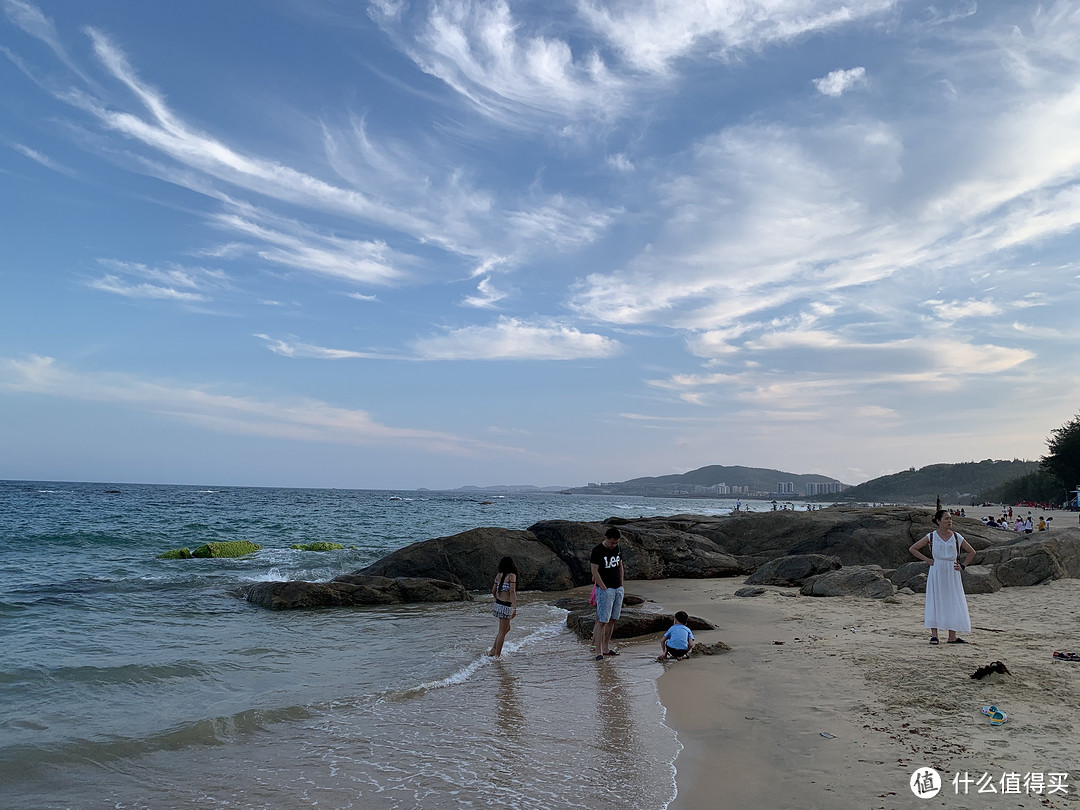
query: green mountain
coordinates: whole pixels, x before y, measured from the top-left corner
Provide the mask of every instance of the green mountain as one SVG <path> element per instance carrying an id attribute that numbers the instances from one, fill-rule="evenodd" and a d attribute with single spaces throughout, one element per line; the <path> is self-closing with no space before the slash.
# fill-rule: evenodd
<path id="1" fill-rule="evenodd" d="M 821 475 L 803 475 L 771 469 L 736 466 L 711 465 L 681 474 L 637 478 L 622 482 L 600 483 L 564 490 L 568 493 L 664 496 L 703 495 L 768 497 L 804 497 L 808 491 L 808 484 L 831 485 L 837 492 L 845 486 L 836 479 Z M 782 484 L 791 484 L 791 491 L 780 493 L 777 487 Z M 717 485 L 722 485 L 730 490 L 716 490 Z M 711 492 L 700 491 L 711 487 Z"/>
<path id="2" fill-rule="evenodd" d="M 876 478 L 846 490 L 837 499 L 846 501 L 879 502 L 934 503 L 939 495 L 943 504 L 970 504 L 975 499 L 1007 482 L 1038 471 L 1041 465 L 1035 461 L 984 460 L 980 462 L 971 462 L 952 464 L 937 464 Z"/>

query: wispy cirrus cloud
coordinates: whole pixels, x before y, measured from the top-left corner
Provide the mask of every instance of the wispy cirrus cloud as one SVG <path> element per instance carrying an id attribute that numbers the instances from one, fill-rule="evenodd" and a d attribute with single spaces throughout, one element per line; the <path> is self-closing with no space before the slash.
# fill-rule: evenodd
<path id="1" fill-rule="evenodd" d="M 502 317 L 494 324 L 487 326 L 471 326 L 448 330 L 443 334 L 415 340 L 411 345 L 417 356 L 429 360 L 568 360 L 609 357 L 619 353 L 622 348 L 618 341 L 595 333 L 581 332 L 577 328 L 548 319 L 531 322 L 516 318 Z"/>
<path id="2" fill-rule="evenodd" d="M 617 2 L 582 0 L 579 6 L 582 16 L 619 53 L 626 63 L 638 70 L 661 73 L 671 70 L 674 62 L 692 53 L 704 51 L 726 59 L 745 51 L 757 51 L 769 45 L 789 42 L 796 38 L 879 17 L 897 6 L 897 0 L 871 0 L 856 4 L 840 0 L 751 0 L 739 3 L 683 3 L 676 0 L 621 0 Z"/>
<path id="3" fill-rule="evenodd" d="M 432 453 L 476 457 L 490 453 L 523 452 L 514 448 L 436 431 L 388 426 L 379 422 L 366 411 L 341 407 L 308 398 L 265 400 L 253 396 L 217 392 L 210 386 L 187 387 L 171 383 L 146 380 L 129 375 L 85 373 L 67 369 L 50 356 L 32 356 L 24 359 L 0 358 L 0 389 L 14 392 L 38 394 L 79 401 L 111 403 L 198 425 L 214 432 L 323 443 L 343 443 L 360 445 L 391 444 L 422 448 Z"/>
<path id="4" fill-rule="evenodd" d="M 272 337 L 264 333 L 257 333 L 253 335 L 263 341 L 271 352 L 289 358 L 330 360 L 353 359 L 406 360 L 411 358 L 400 355 L 376 352 L 339 349 L 318 346 L 293 339 L 288 340 Z"/>
<path id="5" fill-rule="evenodd" d="M 854 5 L 842 0 L 757 0 L 738 4 L 688 3 L 671 0 L 580 0 L 565 35 L 554 34 L 546 23 L 534 25 L 528 4 L 511 6 L 507 1 L 448 0 L 410 5 L 388 2 L 371 3 L 371 14 L 420 68 L 445 82 L 484 115 L 509 128 L 522 128 L 535 119 L 609 121 L 629 113 L 635 101 L 668 85 L 680 59 L 703 54 L 721 61 L 800 37 L 879 17 L 897 6 L 896 0 L 875 0 Z"/>
<path id="6" fill-rule="evenodd" d="M 102 276 L 86 280 L 85 284 L 90 288 L 130 298 L 169 300 L 184 303 L 204 302 L 210 299 L 214 293 L 229 286 L 228 276 L 223 271 L 199 267 L 188 267 L 172 264 L 162 267 L 154 267 L 141 263 L 121 261 L 112 259 L 101 259 L 97 262 L 109 272 Z"/>

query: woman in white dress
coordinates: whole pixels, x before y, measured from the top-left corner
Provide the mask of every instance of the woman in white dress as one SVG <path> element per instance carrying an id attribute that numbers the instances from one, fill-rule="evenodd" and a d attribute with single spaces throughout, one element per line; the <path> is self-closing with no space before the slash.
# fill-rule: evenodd
<path id="1" fill-rule="evenodd" d="M 933 521 L 938 528 L 912 545 L 909 550 L 915 557 L 931 564 L 927 579 L 924 626 L 931 630 L 930 645 L 938 644 L 938 627 L 948 629 L 948 643 L 963 644 L 968 643 L 957 635 L 957 631 L 970 632 L 971 625 L 960 573 L 973 561 L 976 552 L 960 534 L 952 531 L 952 517 L 947 510 L 937 510 Z M 925 556 L 920 550 L 928 545 L 933 558 Z M 964 562 L 959 561 L 960 553 L 966 549 L 967 553 Z"/>

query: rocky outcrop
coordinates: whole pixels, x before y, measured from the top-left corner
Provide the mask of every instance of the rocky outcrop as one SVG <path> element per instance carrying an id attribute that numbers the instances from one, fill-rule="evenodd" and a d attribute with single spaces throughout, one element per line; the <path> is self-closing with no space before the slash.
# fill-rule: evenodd
<path id="1" fill-rule="evenodd" d="M 472 601 L 472 597 L 464 587 L 446 581 L 422 578 L 391 578 L 372 576 L 347 575 L 324 583 L 301 581 L 277 582 L 261 582 L 248 587 L 241 592 L 249 602 L 269 609 L 280 610 L 428 602 Z"/>
<path id="2" fill-rule="evenodd" d="M 415 543 L 398 550 L 356 573 L 383 577 L 425 577 L 446 580 L 470 590 L 490 590 L 502 556 L 512 556 L 519 571 L 518 590 L 565 590 L 592 580 L 574 581 L 567 563 L 529 531 L 485 527 L 431 540 Z"/>
<path id="3" fill-rule="evenodd" d="M 889 577 L 892 583 L 899 589 L 906 587 L 917 593 L 924 593 L 930 564 L 922 561 L 913 560 L 896 569 Z"/>
<path id="4" fill-rule="evenodd" d="M 913 561 L 907 548 L 932 529 L 930 509 L 834 507 L 810 512 L 787 511 L 743 513 L 716 517 L 688 515 L 631 519 L 611 518 L 603 522 L 541 521 L 525 530 L 481 528 L 410 545 L 357 572 L 353 576 L 440 580 L 468 591 L 488 591 L 502 556 L 512 556 L 519 569 L 518 590 L 565 590 L 590 583 L 589 555 L 608 527 L 618 526 L 623 535 L 622 546 L 627 579 L 696 578 L 751 575 L 747 585 L 796 586 L 813 596 L 855 594 L 887 599 L 894 586 L 924 593 L 927 564 Z M 1007 534 L 973 519 L 956 518 L 954 524 L 978 553 L 963 578 L 968 593 L 990 592 L 1001 586 L 1030 585 L 1065 576 L 1080 577 L 1080 529 L 1057 530 L 1001 541 Z M 333 590 L 304 598 L 316 603 L 380 604 L 386 591 L 343 596 L 342 577 L 334 584 L 305 583 L 297 590 L 317 594 L 316 584 Z"/>
<path id="5" fill-rule="evenodd" d="M 559 520 L 538 522 L 528 529 L 537 539 L 565 561 L 577 586 L 591 583 L 589 560 L 593 547 L 603 539 L 604 533 L 611 525 L 617 526 L 622 534 L 623 561 L 628 579 L 701 578 L 732 576 L 746 573 L 738 561 L 714 541 L 695 532 L 696 523 L 685 516 L 668 518 L 628 520 L 610 519 L 602 523 L 585 523 Z"/>
<path id="6" fill-rule="evenodd" d="M 706 521 L 695 526 L 693 531 L 712 540 L 728 553 L 736 557 L 748 571 L 754 571 L 770 560 L 790 555 L 814 554 L 838 557 L 844 566 L 879 565 L 885 568 L 896 568 L 910 561 L 909 546 L 933 529 L 931 510 L 896 507 L 865 508 L 833 507 L 809 512 L 790 511 L 739 513 L 718 521 Z M 955 517 L 955 526 L 976 550 L 989 547 L 998 541 L 997 530 L 987 528 L 979 520 Z"/>
<path id="7" fill-rule="evenodd" d="M 262 549 L 261 545 L 247 541 L 225 541 L 223 542 L 213 542 L 202 545 L 190 552 L 188 548 L 177 549 L 165 552 L 158 556 L 159 559 L 223 558 L 240 557 Z"/>
<path id="8" fill-rule="evenodd" d="M 800 591 L 803 596 L 860 596 L 881 599 L 892 596 L 894 592 L 894 585 L 885 578 L 881 567 L 876 565 L 849 566 L 810 578 Z"/>
<path id="9" fill-rule="evenodd" d="M 613 638 L 630 638 L 657 633 L 663 634 L 673 623 L 673 617 L 669 614 L 651 613 L 634 609 L 624 609 L 620 617 L 615 623 L 613 631 Z M 587 640 L 591 640 L 596 617 L 596 609 L 587 606 L 587 609 L 579 609 L 571 610 L 566 619 L 567 626 L 581 638 Z M 691 629 L 700 631 L 716 629 L 714 625 L 698 617 L 690 617 L 686 625 Z"/>
<path id="10" fill-rule="evenodd" d="M 798 555 L 789 555 L 766 563 L 745 580 L 746 585 L 801 586 L 809 577 L 840 569 L 843 565 L 838 557 L 813 554 L 802 554 Z"/>
<path id="11" fill-rule="evenodd" d="M 290 547 L 293 550 L 298 550 L 316 552 L 323 552 L 337 550 L 341 550 L 345 548 L 344 544 L 337 543 L 326 541 L 316 541 L 303 544 L 295 544 Z"/>
<path id="12" fill-rule="evenodd" d="M 1080 535 L 1075 528 L 1057 532 L 1042 532 L 1030 535 L 1022 535 L 1013 541 L 986 549 L 977 556 L 975 562 L 991 566 L 1002 585 L 1006 587 L 1035 584 L 1064 577 L 1080 578 Z"/>

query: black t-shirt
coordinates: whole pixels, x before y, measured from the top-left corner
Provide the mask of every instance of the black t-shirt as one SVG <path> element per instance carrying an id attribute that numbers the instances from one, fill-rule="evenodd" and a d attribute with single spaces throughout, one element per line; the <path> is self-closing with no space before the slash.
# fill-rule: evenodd
<path id="1" fill-rule="evenodd" d="M 614 548 L 609 548 L 600 542 L 592 551 L 590 563 L 597 565 L 601 580 L 608 588 L 616 588 L 622 586 L 621 547 L 618 543 Z"/>

